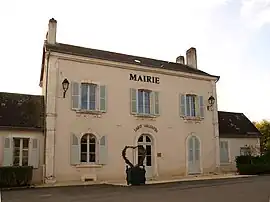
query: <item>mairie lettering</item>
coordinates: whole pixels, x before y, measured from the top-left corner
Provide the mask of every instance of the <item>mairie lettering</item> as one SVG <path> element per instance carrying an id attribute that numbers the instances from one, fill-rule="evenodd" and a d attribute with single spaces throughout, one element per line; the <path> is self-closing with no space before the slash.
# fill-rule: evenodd
<path id="1" fill-rule="evenodd" d="M 130 74 L 130 80 L 143 82 L 152 83 L 159 84 L 159 82 L 160 84 L 159 77 L 150 76 L 144 75 Z"/>

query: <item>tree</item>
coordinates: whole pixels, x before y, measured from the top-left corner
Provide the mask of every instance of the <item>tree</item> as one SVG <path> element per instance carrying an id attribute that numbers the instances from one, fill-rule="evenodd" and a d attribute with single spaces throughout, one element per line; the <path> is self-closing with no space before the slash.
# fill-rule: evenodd
<path id="1" fill-rule="evenodd" d="M 259 131 L 260 131 L 262 135 L 261 140 L 261 147 L 262 151 L 270 151 L 270 121 L 264 120 L 263 120 L 259 122 L 255 122 L 255 125 Z"/>

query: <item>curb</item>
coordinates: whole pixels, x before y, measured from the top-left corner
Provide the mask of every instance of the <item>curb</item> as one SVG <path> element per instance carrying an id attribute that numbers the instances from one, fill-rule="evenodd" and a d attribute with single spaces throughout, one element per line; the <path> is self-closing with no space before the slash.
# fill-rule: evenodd
<path id="1" fill-rule="evenodd" d="M 257 177 L 257 175 L 251 175 L 247 176 L 232 177 L 224 178 L 208 178 L 204 179 L 186 180 L 178 180 L 162 182 L 157 182 L 147 183 L 144 185 L 140 185 L 144 187 L 159 186 L 170 185 L 174 184 L 189 185 L 202 185 L 211 184 L 219 182 L 231 182 L 240 180 L 245 179 L 249 179 L 253 177 Z M 117 184 L 109 183 L 105 183 L 105 184 L 118 187 L 141 187 L 139 186 L 132 186 L 124 184 Z"/>
<path id="2" fill-rule="evenodd" d="M 257 177 L 257 175 L 250 175 L 248 176 L 229 177 L 227 178 L 211 178 L 201 179 L 187 180 L 189 179 L 160 182 L 158 181 L 150 183 L 146 183 L 145 185 L 139 186 L 132 186 L 124 184 L 116 184 L 112 183 L 104 182 L 89 184 L 74 184 L 54 185 L 43 186 L 41 185 L 33 185 L 29 186 L 19 187 L 1 188 L 0 190 L 3 191 L 21 190 L 40 189 L 50 189 L 54 188 L 73 187 L 82 187 L 91 186 L 99 188 L 102 187 L 109 187 L 107 186 L 114 187 L 148 187 L 172 185 L 173 184 L 187 185 L 186 189 L 187 188 L 189 188 L 200 185 L 200 186 L 209 184 L 209 185 L 220 182 L 231 183 L 234 181 L 237 181 L 243 179 L 249 179 L 255 177 Z"/>
<path id="3" fill-rule="evenodd" d="M 100 187 L 106 185 L 104 186 L 108 185 L 107 186 L 110 184 L 102 183 L 98 183 L 94 184 L 75 184 L 59 185 L 52 185 L 48 186 L 36 185 L 27 186 L 19 187 L 0 188 L 1 191 L 9 191 L 22 190 L 39 189 L 49 189 L 65 187 L 83 187 L 87 186 Z"/>

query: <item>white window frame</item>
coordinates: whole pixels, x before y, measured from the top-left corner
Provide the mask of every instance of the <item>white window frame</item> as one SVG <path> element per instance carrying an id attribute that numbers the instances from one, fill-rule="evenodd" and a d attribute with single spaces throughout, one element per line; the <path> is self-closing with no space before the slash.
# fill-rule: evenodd
<path id="1" fill-rule="evenodd" d="M 80 157 L 82 152 L 81 147 L 81 140 L 86 134 L 87 138 L 87 144 L 86 142 L 87 147 L 86 158 L 87 159 L 86 162 L 83 162 L 80 160 L 81 165 L 82 164 L 97 164 L 98 162 L 98 157 L 97 153 L 98 149 L 98 140 L 96 136 L 94 134 L 90 133 L 85 133 L 85 135 L 84 133 L 80 139 Z M 95 139 L 95 162 L 90 162 L 90 147 L 89 149 L 90 143 L 90 138 L 92 135 Z"/>
<path id="2" fill-rule="evenodd" d="M 240 155 L 247 155 L 251 153 L 251 149 L 252 148 L 248 147 L 244 146 L 246 147 L 240 147 Z M 243 151 L 244 150 L 246 151 Z"/>
<path id="3" fill-rule="evenodd" d="M 80 94 L 81 94 L 80 101 L 80 108 L 81 110 L 90 111 L 96 111 L 98 108 L 99 99 L 97 98 L 99 98 L 98 85 L 94 83 L 80 83 L 81 86 L 80 91 L 81 91 Z M 90 109 L 90 100 L 91 86 L 94 86 L 95 90 L 95 109 Z M 87 86 L 87 108 L 82 108 L 83 104 L 82 103 L 83 99 L 82 92 L 82 86 L 85 85 Z"/>
<path id="4" fill-rule="evenodd" d="M 197 104 L 196 101 L 198 98 L 198 96 L 194 94 L 186 94 L 185 97 L 186 101 L 185 99 L 185 112 L 187 113 L 185 113 L 187 117 L 196 117 L 197 112 L 196 105 Z M 192 99 L 193 101 L 193 99 L 190 98 L 194 98 L 195 99 L 193 104 Z M 194 104 L 194 109 L 193 111 L 193 106 Z M 191 113 L 194 112 L 194 115 Z M 189 112 L 188 110 L 189 107 Z"/>
<path id="5" fill-rule="evenodd" d="M 153 91 L 145 89 L 138 89 L 137 92 L 137 112 L 138 114 L 149 115 L 151 114 L 151 105 L 154 103 L 151 103 L 151 98 Z M 139 109 L 139 92 L 142 91 L 143 93 L 143 106 L 142 104 L 143 108 L 143 112 L 140 112 Z M 146 113 L 145 98 L 145 94 L 148 93 L 149 93 L 149 113 Z"/>
<path id="6" fill-rule="evenodd" d="M 23 152 L 24 151 L 28 151 L 28 159 L 27 164 L 29 167 L 29 163 L 30 159 L 29 160 L 30 152 L 30 138 L 18 137 L 13 137 L 13 152 L 12 150 L 13 154 L 13 164 L 14 166 L 15 150 L 15 139 L 19 139 L 20 141 L 19 156 L 19 166 L 22 166 Z M 28 140 L 28 148 L 26 149 L 23 148 L 23 140 L 26 139 Z"/>

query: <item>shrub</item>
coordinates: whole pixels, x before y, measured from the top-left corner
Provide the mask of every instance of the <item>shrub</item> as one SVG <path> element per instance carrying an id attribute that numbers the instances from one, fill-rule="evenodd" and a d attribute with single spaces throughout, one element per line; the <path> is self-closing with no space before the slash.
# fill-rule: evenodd
<path id="1" fill-rule="evenodd" d="M 0 167 L 0 187 L 2 188 L 13 187 L 28 186 L 32 183 L 33 167 L 31 166 L 7 166 L 5 167 Z"/>

